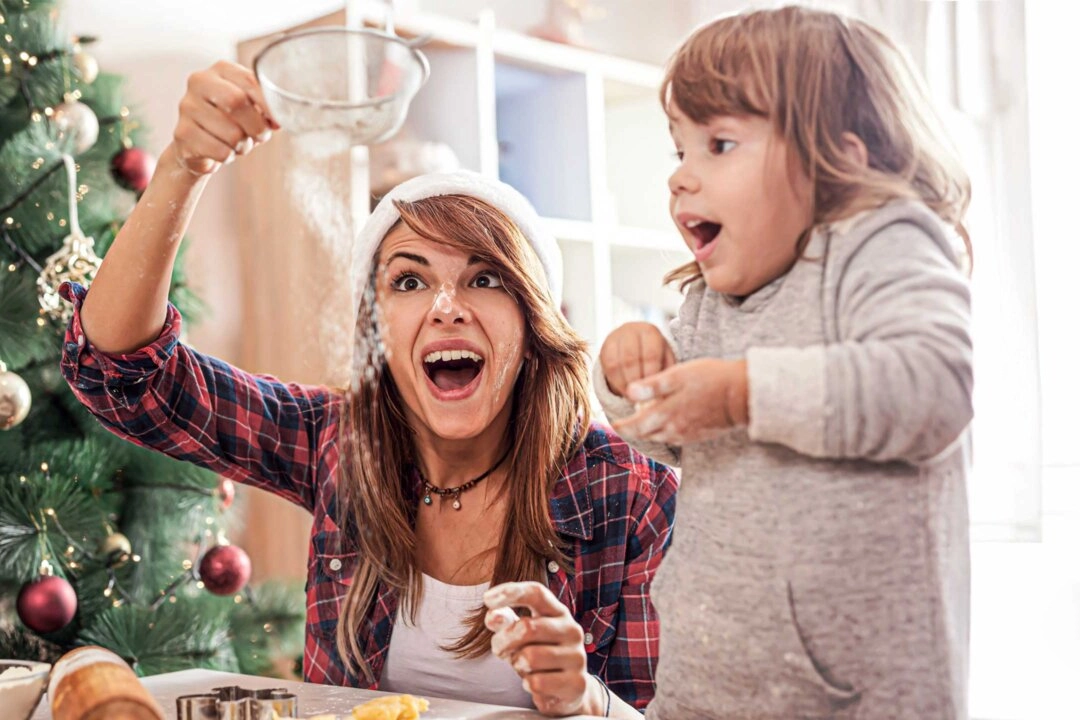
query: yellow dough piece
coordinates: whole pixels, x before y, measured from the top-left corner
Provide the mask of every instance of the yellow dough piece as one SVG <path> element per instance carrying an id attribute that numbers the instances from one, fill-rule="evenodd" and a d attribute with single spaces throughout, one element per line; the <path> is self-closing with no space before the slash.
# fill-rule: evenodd
<path id="1" fill-rule="evenodd" d="M 418 720 L 420 713 L 428 710 L 429 704 L 426 699 L 418 698 L 406 694 L 394 696 L 377 698 L 366 702 L 352 709 L 353 720 Z"/>

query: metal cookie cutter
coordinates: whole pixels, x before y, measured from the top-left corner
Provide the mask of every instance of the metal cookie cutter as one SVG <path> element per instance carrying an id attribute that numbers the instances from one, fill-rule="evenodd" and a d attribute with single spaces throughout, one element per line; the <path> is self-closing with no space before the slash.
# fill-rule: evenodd
<path id="1" fill-rule="evenodd" d="M 296 695 L 283 689 L 263 689 L 253 690 L 234 686 L 211 689 L 210 693 L 177 697 L 177 720 L 272 720 L 274 710 L 282 717 L 296 717 L 298 710 L 298 703 Z"/>

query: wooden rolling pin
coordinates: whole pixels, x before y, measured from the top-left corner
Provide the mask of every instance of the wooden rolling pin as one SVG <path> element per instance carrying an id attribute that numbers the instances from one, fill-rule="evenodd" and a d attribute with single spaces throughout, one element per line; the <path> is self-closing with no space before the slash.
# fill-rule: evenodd
<path id="1" fill-rule="evenodd" d="M 123 659 L 107 649 L 94 646 L 86 646 L 71 651 L 62 656 L 53 666 L 48 687 L 48 695 L 54 720 L 166 720 L 164 711 Z"/>

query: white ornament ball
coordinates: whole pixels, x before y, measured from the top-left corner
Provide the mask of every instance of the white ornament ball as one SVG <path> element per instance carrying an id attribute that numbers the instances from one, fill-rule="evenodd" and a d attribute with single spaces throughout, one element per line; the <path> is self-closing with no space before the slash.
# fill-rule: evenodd
<path id="1" fill-rule="evenodd" d="M 0 372 L 0 430 L 7 430 L 13 428 L 25 419 L 31 407 L 31 391 L 25 381 L 16 373 L 4 370 Z"/>
<path id="2" fill-rule="evenodd" d="M 90 149 L 97 142 L 99 131 L 99 125 L 98 120 L 92 109 L 83 103 L 75 101 L 61 103 L 53 108 L 52 120 L 55 125 L 64 135 L 73 137 L 75 145 L 74 149 L 76 154 L 80 154 Z"/>

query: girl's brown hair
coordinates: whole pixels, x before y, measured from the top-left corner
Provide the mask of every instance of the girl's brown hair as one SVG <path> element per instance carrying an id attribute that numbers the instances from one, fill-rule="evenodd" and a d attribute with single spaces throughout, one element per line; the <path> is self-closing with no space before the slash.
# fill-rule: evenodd
<path id="1" fill-rule="evenodd" d="M 796 155 L 813 186 L 813 226 L 830 222 L 902 197 L 922 201 L 959 232 L 971 257 L 971 244 L 961 221 L 970 201 L 970 182 L 932 107 L 923 83 L 904 55 L 887 36 L 863 21 L 796 6 L 723 17 L 698 29 L 685 41 L 668 64 L 659 95 L 666 110 L 672 103 L 691 120 L 702 125 L 718 115 L 749 115 L 767 118 Z M 864 167 L 844 152 L 843 132 L 855 133 L 867 147 L 869 163 Z M 665 281 L 682 281 L 683 288 L 701 275 L 698 267 L 694 262 L 670 272 Z"/>
<path id="2" fill-rule="evenodd" d="M 510 400 L 513 404 L 506 443 L 512 447 L 505 465 L 508 474 L 505 490 L 511 498 L 496 555 L 491 583 L 544 579 L 546 565 L 552 558 L 565 565 L 563 545 L 552 527 L 548 500 L 564 464 L 580 447 L 590 420 L 586 345 L 550 299 L 539 259 L 517 226 L 501 210 L 468 195 L 446 195 L 395 204 L 403 222 L 420 237 L 465 251 L 498 269 L 505 288 L 517 301 L 524 312 L 526 357 Z M 341 609 L 336 638 L 338 650 L 351 670 L 361 669 L 370 676 L 357 637 L 380 581 L 401 592 L 403 610 L 415 620 L 422 592 L 422 576 L 416 561 L 415 510 L 407 490 L 409 464 L 414 462 L 413 432 L 407 424 L 402 399 L 380 353 L 374 292 L 368 292 L 359 307 L 357 337 L 382 372 L 365 373 L 347 394 L 341 434 L 341 473 L 338 494 L 353 526 L 360 561 Z M 448 649 L 460 657 L 477 658 L 490 650 L 491 633 L 483 626 L 484 608 L 479 606 L 468 620 L 468 632 Z M 373 271 L 367 287 L 373 288 L 378 270 Z"/>

